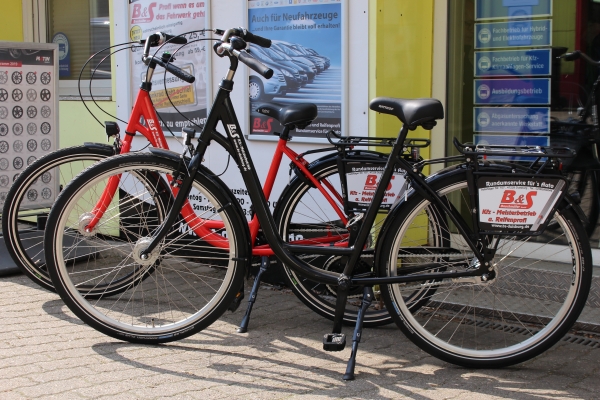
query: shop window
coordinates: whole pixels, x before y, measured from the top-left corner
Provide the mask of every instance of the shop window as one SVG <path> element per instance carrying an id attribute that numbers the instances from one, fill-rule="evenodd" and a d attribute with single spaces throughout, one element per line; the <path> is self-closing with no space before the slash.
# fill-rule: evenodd
<path id="1" fill-rule="evenodd" d="M 556 59 L 560 54 L 578 49 L 600 60 L 600 4 L 593 0 L 451 0 L 449 4 L 449 40 L 447 147 L 449 154 L 457 153 L 451 141 L 455 136 L 463 142 L 496 141 L 508 143 L 541 145 L 549 143 L 551 121 L 576 119 L 578 110 L 585 105 L 597 73 L 584 62 L 569 62 Z"/>
<path id="2" fill-rule="evenodd" d="M 81 71 L 81 86 L 84 96 L 90 96 L 90 79 L 92 79 L 92 95 L 97 96 L 111 96 L 111 61 L 110 56 L 94 71 L 99 61 L 106 56 L 108 51 L 98 56 L 82 70 L 86 62 L 92 54 L 110 46 L 109 0 L 87 0 L 83 1 L 61 0 L 48 0 L 47 5 L 48 25 L 47 23 L 48 34 L 47 41 L 59 43 L 60 65 L 60 86 L 61 96 L 78 95 L 78 79 Z"/>
<path id="3" fill-rule="evenodd" d="M 450 0 L 448 4 L 449 9 L 448 30 L 447 109 L 447 153 L 454 156 L 458 153 L 452 142 L 455 137 L 462 143 L 488 144 L 493 145 L 564 146 L 577 150 L 577 156 L 564 170 L 572 174 L 571 193 L 578 192 L 585 215 L 594 215 L 599 205 L 586 197 L 595 189 L 596 175 L 584 173 L 591 166 L 597 167 L 598 147 L 586 141 L 592 131 L 587 124 L 593 124 L 591 115 L 581 125 L 582 111 L 600 106 L 600 91 L 596 95 L 596 104 L 587 103 L 600 70 L 583 61 L 570 62 L 556 57 L 579 49 L 596 60 L 600 60 L 600 0 Z M 591 242 L 596 248 L 600 238 L 600 226 L 593 225 L 594 231 Z M 595 224 L 597 217 L 589 217 Z M 524 159 L 511 158 L 518 162 Z"/>

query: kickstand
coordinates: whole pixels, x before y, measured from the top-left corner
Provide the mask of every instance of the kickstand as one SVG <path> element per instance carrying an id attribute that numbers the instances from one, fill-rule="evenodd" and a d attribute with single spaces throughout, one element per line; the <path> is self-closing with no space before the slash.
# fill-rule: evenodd
<path id="1" fill-rule="evenodd" d="M 352 349 L 350 358 L 348 362 L 346 372 L 342 378 L 347 381 L 355 379 L 354 370 L 355 370 L 356 356 L 362 333 L 363 322 L 366 311 L 371 304 L 374 297 L 373 288 L 369 286 L 365 286 L 363 292 L 363 298 L 361 303 L 361 307 L 358 313 L 352 341 Z"/>
<path id="2" fill-rule="evenodd" d="M 258 289 L 260 285 L 260 280 L 262 275 L 267 269 L 270 261 L 268 256 L 261 256 L 261 265 L 257 274 L 254 281 L 249 298 L 248 302 L 248 306 L 246 312 L 238 329 L 237 328 L 237 333 L 243 333 L 247 332 L 251 313 L 254 304 L 256 300 Z"/>

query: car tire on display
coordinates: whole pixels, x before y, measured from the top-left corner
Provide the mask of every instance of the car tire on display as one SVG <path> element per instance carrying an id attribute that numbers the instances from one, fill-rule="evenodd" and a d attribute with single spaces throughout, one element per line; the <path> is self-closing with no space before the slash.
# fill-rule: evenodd
<path id="1" fill-rule="evenodd" d="M 29 106 L 27 109 L 27 116 L 32 119 L 36 117 L 37 115 L 37 110 L 35 106 Z"/>
<path id="2" fill-rule="evenodd" d="M 6 107 L 2 106 L 1 108 L 0 106 L 0 119 L 6 119 L 8 115 L 8 109 Z"/>
<path id="3" fill-rule="evenodd" d="M 50 140 L 48 139 L 43 139 L 41 142 L 41 149 L 44 151 L 49 151 L 52 145 Z"/>
<path id="4" fill-rule="evenodd" d="M 37 150 L 37 144 L 36 140 L 32 139 L 29 139 L 27 143 L 27 149 L 29 152 L 33 152 Z"/>
<path id="5" fill-rule="evenodd" d="M 35 123 L 32 122 L 27 125 L 27 131 L 29 135 L 34 135 L 37 131 L 37 127 Z"/>
<path id="6" fill-rule="evenodd" d="M 249 96 L 251 101 L 269 101 L 274 97 L 264 93 L 264 88 L 263 84 L 260 79 L 253 76 L 251 76 L 249 80 Z"/>
<path id="7" fill-rule="evenodd" d="M 42 84 L 47 85 L 51 82 L 51 77 L 50 73 L 46 72 L 43 72 L 41 75 L 40 80 Z"/>
<path id="8" fill-rule="evenodd" d="M 14 169 L 19 170 L 23 168 L 24 162 L 22 158 L 21 157 L 17 157 L 13 159 L 13 165 Z M 7 168 L 2 168 L 2 165 L 0 165 L 0 169 L 5 169 Z M 1 164 L 4 159 L 2 159 L 1 161 L 0 159 L 0 164 Z M 7 167 L 8 169 L 8 164 Z"/>
<path id="9" fill-rule="evenodd" d="M 8 134 L 9 130 L 8 125 L 7 125 L 3 123 L 1 124 L 0 125 L 0 136 L 4 136 Z"/>
<path id="10" fill-rule="evenodd" d="M 22 76 L 21 72 L 15 71 L 14 73 L 13 71 L 11 78 L 13 83 L 16 84 L 20 84 L 22 81 Z"/>
<path id="11" fill-rule="evenodd" d="M 28 84 L 35 84 L 37 80 L 37 76 L 35 72 L 28 72 L 26 75 L 26 80 Z"/>
<path id="12" fill-rule="evenodd" d="M 14 89 L 12 92 L 12 97 L 13 101 L 17 102 L 22 100 L 23 96 L 23 92 L 19 89 Z"/>
<path id="13" fill-rule="evenodd" d="M 45 122 L 43 124 L 42 122 L 40 129 L 42 133 L 43 134 L 45 135 L 50 133 L 51 129 L 51 125 L 49 123 Z"/>
<path id="14" fill-rule="evenodd" d="M 18 136 L 20 136 L 23 132 L 23 125 L 20 123 L 15 123 L 12 129 L 14 134 Z"/>
<path id="15" fill-rule="evenodd" d="M 36 100 L 37 96 L 37 92 L 33 89 L 28 89 L 26 93 L 27 99 L 28 101 L 32 102 Z"/>
<path id="16" fill-rule="evenodd" d="M 49 101 L 51 98 L 51 92 L 47 89 L 42 89 L 40 92 L 40 99 L 45 102 Z"/>
<path id="17" fill-rule="evenodd" d="M 20 119 L 23 115 L 23 108 L 19 106 L 15 106 L 14 108 L 13 106 L 12 114 L 15 119 Z"/>
<path id="18" fill-rule="evenodd" d="M 49 118 L 51 114 L 51 110 L 50 107 L 46 106 L 42 106 L 41 110 L 41 114 L 43 118 Z"/>

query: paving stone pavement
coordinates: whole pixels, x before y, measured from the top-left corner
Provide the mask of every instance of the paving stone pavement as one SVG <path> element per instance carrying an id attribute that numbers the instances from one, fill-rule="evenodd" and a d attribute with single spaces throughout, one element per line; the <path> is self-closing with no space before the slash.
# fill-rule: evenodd
<path id="1" fill-rule="evenodd" d="M 260 290 L 248 334 L 236 334 L 235 330 L 243 314 L 244 305 L 235 313 L 229 313 L 203 332 L 178 342 L 155 346 L 131 344 L 110 338 L 86 326 L 71 313 L 58 296 L 37 287 L 24 276 L 0 277 L 0 399 L 54 398 L 59 399 L 188 399 L 285 399 L 289 398 L 412 399 L 600 399 L 600 349 L 562 342 L 537 358 L 510 368 L 495 370 L 470 370 L 439 361 L 417 348 L 394 326 L 365 330 L 357 362 L 357 381 L 345 382 L 341 379 L 351 349 L 337 353 L 323 352 L 321 342 L 322 335 L 330 330 L 331 324 L 302 305 L 291 292 L 275 290 L 264 287 Z"/>

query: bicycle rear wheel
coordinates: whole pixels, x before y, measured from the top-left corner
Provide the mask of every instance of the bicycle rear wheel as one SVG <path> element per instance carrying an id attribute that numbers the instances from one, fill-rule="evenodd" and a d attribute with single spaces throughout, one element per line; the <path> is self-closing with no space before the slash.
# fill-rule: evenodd
<path id="1" fill-rule="evenodd" d="M 469 367 L 503 367 L 524 361 L 541 353 L 557 342 L 571 327 L 583 309 L 590 287 L 592 272 L 591 251 L 582 225 L 571 209 L 560 208 L 553 217 L 556 228 L 538 236 L 509 236 L 495 237 L 497 248 L 487 280 L 468 278 L 449 279 L 382 286 L 382 296 L 396 324 L 415 344 L 432 355 L 449 362 Z M 387 226 L 377 253 L 380 276 L 399 276 L 409 268 L 431 264 L 432 269 L 460 270 L 476 267 L 476 259 L 448 218 L 433 226 L 431 216 L 433 209 L 431 203 L 419 194 L 413 193 Z M 468 226 L 474 227 L 465 171 L 455 170 L 431 181 L 432 188 L 460 211 Z M 443 232 L 450 238 L 451 250 L 439 248 L 431 238 L 432 234 Z M 406 295 L 414 292 L 415 288 L 436 288 L 425 296 L 412 299 Z M 421 302 L 420 307 L 413 307 L 414 300 Z"/>
<path id="2" fill-rule="evenodd" d="M 83 145 L 57 150 L 37 160 L 20 173 L 6 195 L 2 212 L 2 231 L 7 249 L 15 263 L 25 275 L 40 286 L 48 290 L 55 291 L 47 271 L 43 243 L 45 224 L 52 200 L 56 197 L 57 188 L 61 188 L 65 185 L 81 171 L 91 165 L 114 154 L 114 147 L 105 145 L 95 145 L 87 146 Z M 43 198 L 47 198 L 46 204 L 42 208 L 39 201 Z"/>
<path id="3" fill-rule="evenodd" d="M 178 167 L 178 162 L 148 154 L 131 154 L 108 159 L 85 171 L 63 190 L 49 216 L 45 238 L 45 247 L 50 275 L 58 293 L 72 311 L 87 324 L 108 335 L 123 340 L 142 343 L 158 343 L 181 339 L 202 330 L 216 320 L 227 308 L 241 286 L 249 253 L 248 227 L 236 201 L 220 182 L 199 173 L 196 177 L 190 197 L 199 200 L 195 209 L 201 212 L 193 228 L 199 229 L 209 223 L 214 223 L 204 236 L 197 236 L 183 220 L 177 221 L 157 248 L 144 260 L 140 255 L 165 217 L 173 198 L 168 181 Z M 91 212 L 112 177 L 118 179 L 120 189 L 96 226 L 90 231 Z M 70 255 L 75 248 L 86 247 L 90 256 L 83 259 L 73 259 Z M 118 296 L 111 292 L 116 283 L 124 279 Z M 85 298 L 85 293 L 90 290 L 96 291 L 96 299 Z"/>
<path id="4" fill-rule="evenodd" d="M 330 243 L 348 241 L 349 231 L 323 195 L 305 179 L 295 178 L 282 194 L 278 201 L 274 216 L 281 235 L 286 242 L 300 242 L 309 245 L 321 242 L 324 238 Z M 336 296 L 337 287 L 314 282 L 283 265 L 285 279 L 287 284 L 298 298 L 313 311 L 326 318 L 333 320 L 335 312 Z M 323 184 L 328 183 L 335 193 L 342 194 L 341 185 L 337 162 L 335 158 L 324 161 L 308 167 L 314 177 Z M 368 327 L 384 325 L 392 322 L 377 288 L 375 288 L 376 299 L 365 314 L 364 325 Z M 340 257 L 310 254 L 299 254 L 298 256 L 311 265 L 325 270 L 342 273 L 345 264 Z M 346 309 L 343 320 L 345 324 L 354 326 L 361 303 L 363 290 L 362 285 L 350 288 Z M 355 273 L 370 273 L 373 269 L 373 253 L 361 257 Z M 384 215 L 382 214 L 372 231 L 372 238 L 377 237 Z M 337 204 L 343 211 L 343 204 Z M 372 242 L 369 246 L 374 247 Z"/>

